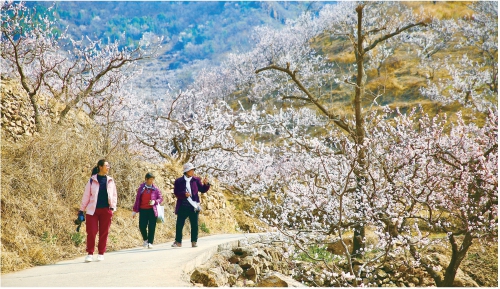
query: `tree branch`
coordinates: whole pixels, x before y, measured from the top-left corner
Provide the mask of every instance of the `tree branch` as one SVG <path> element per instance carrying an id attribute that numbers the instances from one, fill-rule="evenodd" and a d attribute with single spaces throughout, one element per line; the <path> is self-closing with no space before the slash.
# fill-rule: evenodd
<path id="1" fill-rule="evenodd" d="M 381 37 L 376 40 L 369 46 L 365 48 L 364 47 L 363 53 L 365 53 L 376 47 L 379 43 L 388 39 L 403 32 L 404 31 L 417 26 L 426 26 L 428 25 L 423 22 L 419 22 L 417 23 L 413 23 L 406 26 L 400 29 L 398 27 L 395 32 L 387 34 Z"/>
<path id="2" fill-rule="evenodd" d="M 334 121 L 334 123 L 347 132 L 351 134 L 351 130 L 348 125 L 348 124 L 338 118 L 338 116 L 330 113 L 324 106 L 320 104 L 310 92 L 304 86 L 296 76 L 297 70 L 293 71 L 289 70 L 289 63 L 287 63 L 287 68 L 283 68 L 273 64 L 269 66 L 255 70 L 256 75 L 257 74 L 264 71 L 269 70 L 276 70 L 281 71 L 289 75 L 299 88 L 303 92 L 307 95 L 309 101 L 313 103 L 325 115 L 330 119 Z"/>

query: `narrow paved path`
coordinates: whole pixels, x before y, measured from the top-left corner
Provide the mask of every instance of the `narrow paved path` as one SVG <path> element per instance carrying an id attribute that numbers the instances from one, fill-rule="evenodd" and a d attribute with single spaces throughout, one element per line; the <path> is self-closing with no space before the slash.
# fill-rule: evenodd
<path id="1" fill-rule="evenodd" d="M 13 273 L 1 274 L 1 287 L 183 287 L 190 286 L 188 273 L 198 266 L 204 263 L 218 251 L 238 247 L 240 241 L 254 241 L 259 239 L 259 234 L 224 234 L 205 237 L 198 239 L 198 248 L 192 248 L 189 239 L 183 239 L 183 248 L 172 248 L 170 243 L 158 244 L 152 249 L 145 249 L 141 247 L 105 253 L 105 261 L 84 263 L 84 256 L 72 260 L 64 261 L 51 265 L 40 266 Z"/>

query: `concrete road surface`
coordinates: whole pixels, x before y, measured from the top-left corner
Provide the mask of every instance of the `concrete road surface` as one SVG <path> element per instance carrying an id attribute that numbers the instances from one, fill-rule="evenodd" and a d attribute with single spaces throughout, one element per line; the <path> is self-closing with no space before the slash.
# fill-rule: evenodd
<path id="1" fill-rule="evenodd" d="M 255 241 L 259 239 L 259 234 L 225 234 L 199 238 L 198 247 L 192 248 L 189 239 L 183 239 L 183 248 L 172 248 L 171 243 L 155 244 L 153 249 L 146 249 L 141 247 L 106 253 L 104 261 L 84 262 L 85 255 L 73 260 L 65 261 L 50 265 L 39 266 L 21 271 L 1 275 L 1 287 L 8 287 L 180 287 L 191 286 L 188 273 L 192 272 L 194 268 L 204 263 L 218 251 L 238 247 L 240 242 Z"/>

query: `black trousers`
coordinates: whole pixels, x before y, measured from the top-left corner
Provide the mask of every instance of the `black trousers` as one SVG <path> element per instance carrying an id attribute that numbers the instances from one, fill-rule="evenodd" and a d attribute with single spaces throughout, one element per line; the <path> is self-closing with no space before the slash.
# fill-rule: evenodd
<path id="1" fill-rule="evenodd" d="M 191 242 L 197 242 L 198 236 L 198 218 L 199 212 L 194 212 L 194 208 L 185 207 L 181 205 L 177 213 L 176 230 L 175 242 L 182 243 L 182 232 L 185 222 L 186 218 L 189 218 L 190 223 L 191 227 Z"/>
<path id="2" fill-rule="evenodd" d="M 155 231 L 157 218 L 155 216 L 153 208 L 149 209 L 140 209 L 139 214 L 139 227 L 142 237 L 144 241 L 148 240 L 148 243 L 153 244 L 154 240 Z"/>

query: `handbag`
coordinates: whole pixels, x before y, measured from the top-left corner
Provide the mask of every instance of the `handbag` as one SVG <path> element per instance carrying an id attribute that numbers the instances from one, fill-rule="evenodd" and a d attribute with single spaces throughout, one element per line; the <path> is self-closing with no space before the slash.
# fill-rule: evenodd
<path id="1" fill-rule="evenodd" d="M 165 221 L 164 208 L 165 207 L 158 204 L 158 205 L 156 206 L 158 215 L 157 217 L 157 221 L 155 222 L 160 223 L 164 223 Z"/>

